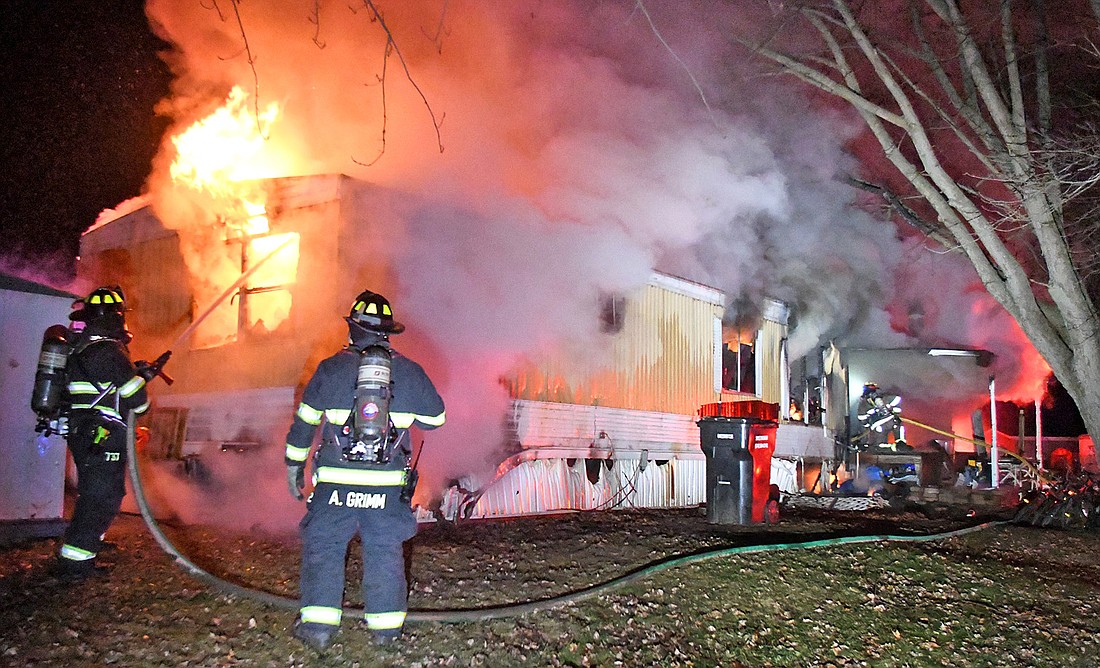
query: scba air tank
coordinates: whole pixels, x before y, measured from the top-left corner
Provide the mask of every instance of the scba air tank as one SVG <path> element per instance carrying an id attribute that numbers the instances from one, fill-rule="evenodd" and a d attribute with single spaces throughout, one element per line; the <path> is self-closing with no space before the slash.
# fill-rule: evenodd
<path id="1" fill-rule="evenodd" d="M 67 383 L 65 370 L 71 348 L 68 338 L 69 332 L 67 328 L 61 325 L 53 325 L 44 332 L 31 399 L 32 410 L 41 418 L 50 419 L 57 416 L 62 407 L 62 399 Z"/>
<path id="2" fill-rule="evenodd" d="M 354 431 L 344 453 L 347 460 L 382 464 L 387 463 L 392 457 L 390 446 L 391 429 L 389 406 L 392 395 L 391 375 L 392 365 L 392 352 L 383 346 L 368 346 L 360 354 L 358 369 L 354 412 Z"/>

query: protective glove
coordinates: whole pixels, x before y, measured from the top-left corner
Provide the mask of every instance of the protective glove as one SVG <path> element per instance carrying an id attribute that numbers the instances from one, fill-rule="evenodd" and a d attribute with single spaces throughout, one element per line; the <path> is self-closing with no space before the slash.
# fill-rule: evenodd
<path id="1" fill-rule="evenodd" d="M 171 356 L 172 351 L 167 351 L 152 362 L 141 360 L 135 362 L 135 374 L 146 380 L 146 382 L 151 382 L 155 377 L 159 376 L 169 385 L 173 384 L 174 380 L 163 371 L 165 365 Z"/>
<path id="2" fill-rule="evenodd" d="M 135 375 L 142 377 L 147 382 L 151 382 L 156 376 L 156 370 L 152 368 L 152 366 L 150 362 L 143 360 L 138 360 L 134 362 L 135 370 Z"/>
<path id="3" fill-rule="evenodd" d="M 303 491 L 305 486 L 305 467 L 303 463 L 302 465 L 287 465 L 287 478 L 289 493 L 297 500 L 301 501 L 304 497 Z"/>

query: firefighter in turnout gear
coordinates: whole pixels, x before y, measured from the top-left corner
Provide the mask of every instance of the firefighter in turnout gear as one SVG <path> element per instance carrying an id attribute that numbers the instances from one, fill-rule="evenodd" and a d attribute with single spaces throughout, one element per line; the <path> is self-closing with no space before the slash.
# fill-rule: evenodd
<path id="1" fill-rule="evenodd" d="M 125 303 L 121 289 L 113 286 L 94 289 L 69 316 L 76 323 L 83 323 L 83 328 L 73 334 L 73 346 L 67 365 L 67 393 L 71 403 L 67 440 L 77 471 L 77 497 L 71 521 L 64 534 L 58 560 L 60 577 L 66 580 L 79 580 L 98 571 L 94 561 L 104 545 L 102 537 L 119 512 L 125 492 L 127 420 L 130 413 L 141 414 L 149 408 L 146 386 L 148 379 L 131 361 L 128 346 L 131 337 L 124 324 Z"/>
<path id="2" fill-rule="evenodd" d="M 313 489 L 299 528 L 302 545 L 299 617 L 294 627 L 293 635 L 320 652 L 328 648 L 341 623 L 347 546 L 356 534 L 360 535 L 364 570 L 361 584 L 366 624 L 380 644 L 399 637 L 408 610 L 403 543 L 416 533 L 416 520 L 410 504 L 416 472 L 410 469 L 411 446 L 409 428 L 433 429 L 445 423 L 444 403 L 422 366 L 390 348 L 389 336 L 404 331 L 404 325 L 394 320 L 390 304 L 382 295 L 367 291 L 358 295 L 347 318 L 350 345 L 321 362 L 307 384 L 288 434 L 285 458 L 290 493 L 300 501 L 305 485 L 305 470 L 315 432 L 320 425 L 323 433 L 312 459 Z"/>
<path id="3" fill-rule="evenodd" d="M 896 451 L 910 451 L 904 439 L 904 428 L 901 421 L 901 396 L 882 392 L 876 383 L 865 383 L 857 408 L 857 417 L 864 430 L 864 438 L 862 444 L 870 448 L 886 449 Z"/>

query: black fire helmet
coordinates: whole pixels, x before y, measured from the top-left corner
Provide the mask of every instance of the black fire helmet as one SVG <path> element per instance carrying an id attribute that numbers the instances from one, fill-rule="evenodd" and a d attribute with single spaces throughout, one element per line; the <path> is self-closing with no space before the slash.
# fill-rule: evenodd
<path id="1" fill-rule="evenodd" d="M 405 330 L 405 326 L 401 323 L 394 320 L 390 302 L 382 295 L 369 291 L 364 291 L 354 300 L 350 313 L 345 319 L 350 324 L 356 325 L 367 330 L 388 334 L 399 334 Z"/>
<path id="2" fill-rule="evenodd" d="M 125 300 L 123 292 L 118 286 L 106 286 L 95 289 L 79 302 L 80 306 L 69 315 L 69 320 L 93 324 L 105 325 L 109 327 L 122 326 L 125 309 Z"/>

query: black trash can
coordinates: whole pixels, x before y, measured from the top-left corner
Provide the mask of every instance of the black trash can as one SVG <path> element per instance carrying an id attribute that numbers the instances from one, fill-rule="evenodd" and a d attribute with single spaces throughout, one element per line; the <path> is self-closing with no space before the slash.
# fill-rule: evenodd
<path id="1" fill-rule="evenodd" d="M 709 523 L 748 525 L 752 523 L 753 487 L 753 458 L 750 450 L 752 418 L 704 417 L 698 421 L 701 448 L 706 458 L 706 516 Z"/>

